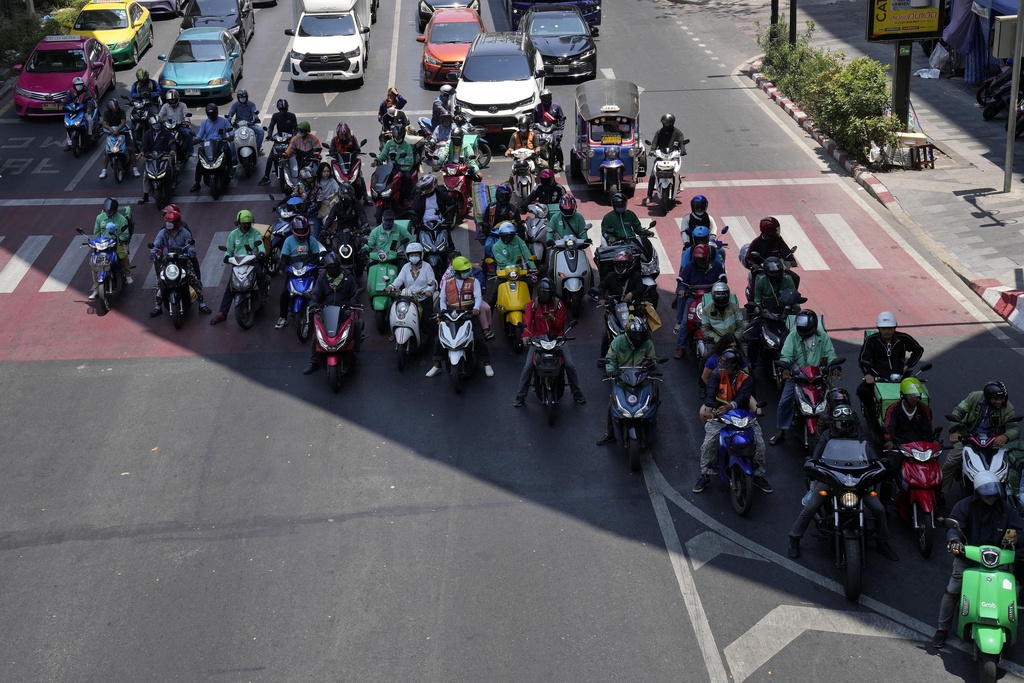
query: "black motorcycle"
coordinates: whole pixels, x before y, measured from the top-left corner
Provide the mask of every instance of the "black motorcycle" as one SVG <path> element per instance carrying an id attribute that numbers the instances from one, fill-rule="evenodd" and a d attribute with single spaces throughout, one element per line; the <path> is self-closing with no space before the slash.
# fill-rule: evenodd
<path id="1" fill-rule="evenodd" d="M 164 308 L 168 313 L 176 329 L 181 329 L 183 318 L 191 308 L 195 295 L 189 283 L 189 277 L 192 267 L 191 259 L 186 252 L 170 248 L 155 260 L 155 270 L 157 277 L 157 289 Z M 194 240 L 189 240 L 189 246 L 194 245 Z M 150 243 L 148 248 L 153 249 L 154 245 Z"/>
<path id="2" fill-rule="evenodd" d="M 562 348 L 571 337 L 542 335 L 530 338 L 529 343 L 535 350 L 533 361 L 534 366 L 533 387 L 538 400 L 545 406 L 549 426 L 554 424 L 558 404 L 564 393 L 567 379 L 564 354 Z M 566 333 L 574 326 L 575 320 L 565 326 Z"/>
<path id="3" fill-rule="evenodd" d="M 200 141 L 198 153 L 198 162 L 200 169 L 200 181 L 210 188 L 212 198 L 217 199 L 228 189 L 233 173 L 229 148 L 230 142 L 225 139 L 216 138 Z"/>
<path id="4" fill-rule="evenodd" d="M 170 153 L 166 152 L 150 152 L 146 157 L 144 171 L 144 187 L 153 195 L 157 209 L 161 210 L 168 204 L 180 179 L 179 170 L 174 158 Z"/>
<path id="5" fill-rule="evenodd" d="M 781 390 L 783 383 L 782 370 L 776 363 L 781 357 L 781 350 L 789 331 L 789 318 L 799 313 L 802 305 L 808 300 L 795 290 L 787 290 L 781 294 L 782 305 L 761 308 L 752 302 L 745 305 L 751 322 L 744 332 L 743 337 L 755 350 L 748 351 L 751 363 L 756 364 L 761 363 L 768 369 L 777 388 Z"/>
<path id="6" fill-rule="evenodd" d="M 162 105 L 160 95 L 154 92 L 147 97 L 133 98 L 122 94 L 122 98 L 128 105 L 129 113 L 127 118 L 133 138 L 136 151 L 140 151 L 141 142 L 146 131 L 149 127 L 148 120 L 150 116 L 158 116 Z"/>

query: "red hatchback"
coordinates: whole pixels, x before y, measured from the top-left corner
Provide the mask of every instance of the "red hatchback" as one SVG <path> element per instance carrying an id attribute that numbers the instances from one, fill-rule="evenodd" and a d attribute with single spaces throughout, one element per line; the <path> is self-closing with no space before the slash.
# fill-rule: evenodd
<path id="1" fill-rule="evenodd" d="M 99 105 L 101 96 L 116 84 L 112 58 L 106 46 L 92 37 L 64 35 L 45 36 L 36 46 L 25 63 L 13 65 L 18 75 L 14 97 L 15 110 L 19 117 L 38 116 L 63 116 L 62 100 L 72 87 L 74 77 L 82 77 Z"/>
<path id="2" fill-rule="evenodd" d="M 424 44 L 422 67 L 422 80 L 425 85 L 439 85 L 456 82 L 458 78 L 456 71 L 461 69 L 471 44 L 475 37 L 486 30 L 477 11 L 467 8 L 449 8 L 436 10 L 421 36 L 417 36 L 416 41 Z"/>

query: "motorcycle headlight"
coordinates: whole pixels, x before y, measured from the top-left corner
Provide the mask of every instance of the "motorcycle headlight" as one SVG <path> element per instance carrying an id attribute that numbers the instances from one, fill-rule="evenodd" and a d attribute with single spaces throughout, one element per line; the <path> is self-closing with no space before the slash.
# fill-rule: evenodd
<path id="1" fill-rule="evenodd" d="M 804 400 L 800 400 L 799 403 L 802 415 L 807 416 L 812 416 L 816 414 L 816 410 L 815 406 Z"/>
<path id="2" fill-rule="evenodd" d="M 508 273 L 508 279 L 511 280 L 516 280 L 518 277 L 518 271 L 514 270 L 513 270 Z"/>
<path id="3" fill-rule="evenodd" d="M 610 147 L 605 149 L 605 158 L 608 160 L 617 160 L 619 157 L 619 149 L 616 147 Z"/>
<path id="4" fill-rule="evenodd" d="M 932 449 L 923 450 L 917 449 L 912 449 L 912 455 L 914 458 L 916 460 L 924 462 L 930 460 L 933 452 Z"/>
<path id="5" fill-rule="evenodd" d="M 405 301 L 402 301 L 395 305 L 396 314 L 399 319 L 404 319 L 408 313 L 410 306 L 409 302 Z"/>
<path id="6" fill-rule="evenodd" d="M 840 502 L 843 507 L 848 509 L 856 507 L 859 501 L 857 494 L 853 492 L 847 491 L 842 494 L 840 498 Z"/>
<path id="7" fill-rule="evenodd" d="M 168 264 L 164 270 L 164 278 L 168 280 L 177 280 L 181 273 L 180 267 L 174 264 Z"/>
<path id="8" fill-rule="evenodd" d="M 214 78 L 216 79 L 211 79 L 208 83 L 209 86 L 217 86 L 226 84 L 229 81 L 225 78 Z"/>

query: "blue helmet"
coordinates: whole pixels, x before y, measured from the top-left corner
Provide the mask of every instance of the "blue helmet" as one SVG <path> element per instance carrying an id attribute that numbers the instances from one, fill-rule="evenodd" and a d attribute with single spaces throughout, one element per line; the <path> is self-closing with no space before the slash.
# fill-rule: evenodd
<path id="1" fill-rule="evenodd" d="M 693 229 L 692 235 L 694 239 L 709 238 L 710 236 L 710 231 L 708 227 L 703 225 L 699 225 Z"/>
<path id="2" fill-rule="evenodd" d="M 511 222 L 505 221 L 498 226 L 498 233 L 501 240 L 507 244 L 511 243 L 517 232 L 516 227 Z"/>

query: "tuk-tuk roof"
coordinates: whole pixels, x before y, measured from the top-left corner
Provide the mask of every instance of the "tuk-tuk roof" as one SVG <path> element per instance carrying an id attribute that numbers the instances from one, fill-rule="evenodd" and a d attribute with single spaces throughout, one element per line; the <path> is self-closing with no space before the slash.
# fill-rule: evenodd
<path id="1" fill-rule="evenodd" d="M 614 79 L 597 79 L 579 85 L 575 92 L 575 96 L 578 109 L 582 117 L 588 120 L 602 116 L 619 116 L 632 119 L 637 119 L 639 111 L 639 92 L 637 86 L 630 81 Z M 612 106 L 619 109 L 612 110 Z"/>

